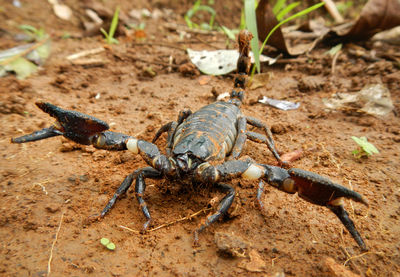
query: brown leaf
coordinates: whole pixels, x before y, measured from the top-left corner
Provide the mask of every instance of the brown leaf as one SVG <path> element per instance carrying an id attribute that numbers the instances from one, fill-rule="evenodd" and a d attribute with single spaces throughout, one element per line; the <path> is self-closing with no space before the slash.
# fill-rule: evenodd
<path id="1" fill-rule="evenodd" d="M 268 0 L 261 0 L 258 5 L 256 11 L 257 30 L 258 34 L 259 40 L 263 42 L 271 30 L 279 23 L 273 13 L 272 8 Z M 268 44 L 276 48 L 281 51 L 288 53 L 288 49 L 286 44 L 280 27 L 269 37 Z"/>
<path id="2" fill-rule="evenodd" d="M 340 40 L 349 41 L 367 40 L 377 33 L 394 27 L 400 25 L 400 0 L 370 0 L 363 8 L 359 17 L 354 24 L 349 25 L 349 24 L 337 26 L 330 33 L 326 40 L 331 41 L 339 38 Z"/>

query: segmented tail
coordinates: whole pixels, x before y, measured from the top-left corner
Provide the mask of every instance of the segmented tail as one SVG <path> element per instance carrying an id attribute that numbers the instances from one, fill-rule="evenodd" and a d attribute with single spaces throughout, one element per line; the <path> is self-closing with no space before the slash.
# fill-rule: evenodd
<path id="1" fill-rule="evenodd" d="M 249 71 L 251 66 L 251 59 L 249 55 L 250 51 L 250 42 L 253 37 L 252 33 L 247 30 L 241 30 L 238 37 L 239 51 L 239 57 L 237 63 L 237 75 L 234 81 L 234 89 L 232 89 L 230 102 L 234 103 L 235 105 L 240 106 L 241 102 L 243 101 L 245 88 Z"/>

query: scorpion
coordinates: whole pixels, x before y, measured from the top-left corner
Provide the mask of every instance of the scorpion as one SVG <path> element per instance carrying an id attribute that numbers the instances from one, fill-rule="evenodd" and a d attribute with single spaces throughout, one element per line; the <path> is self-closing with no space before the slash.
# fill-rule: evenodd
<path id="1" fill-rule="evenodd" d="M 232 205 L 235 195 L 235 188 L 226 182 L 236 178 L 241 178 L 249 180 L 259 180 L 257 199 L 261 207 L 263 207 L 261 199 L 264 189 L 264 182 L 284 192 L 291 194 L 297 193 L 303 199 L 314 204 L 327 207 L 338 217 L 362 250 L 368 249 L 343 205 L 343 199 L 348 198 L 368 206 L 368 202 L 358 193 L 315 173 L 295 168 L 290 168 L 287 162 L 283 161 L 277 151 L 269 127 L 259 119 L 243 115 L 240 109 L 244 96 L 248 73 L 251 65 L 249 44 L 253 36 L 248 30 L 242 30 L 238 35 L 239 55 L 237 63 L 237 73 L 234 79 L 234 86 L 228 101 L 218 101 L 205 106 L 193 113 L 188 108 L 180 112 L 177 121 L 172 121 L 162 126 L 156 133 L 152 142 L 145 141 L 122 133 L 108 131 L 109 125 L 105 122 L 92 116 L 75 111 L 65 110 L 47 102 L 36 102 L 37 107 L 57 119 L 53 125 L 23 136 L 10 139 L 14 143 L 24 143 L 61 135 L 79 144 L 92 145 L 96 148 L 119 151 L 128 150 L 142 157 L 149 166 L 135 170 L 125 178 L 98 217 L 103 218 L 110 210 L 121 195 L 125 194 L 135 179 L 135 195 L 146 221 L 143 225 L 143 232 L 149 227 L 152 219 L 149 209 L 143 197 L 146 187 L 145 178 L 158 179 L 165 178 L 173 182 L 212 185 L 227 194 L 220 201 L 216 211 L 210 215 L 206 219 L 194 232 L 194 244 L 198 245 L 199 233 L 222 217 Z M 265 143 L 278 162 L 278 166 L 259 163 L 249 158 L 239 158 L 247 139 L 259 143 Z M 155 143 L 163 133 L 167 133 L 166 154 L 162 154 Z M 245 129 L 248 124 L 264 131 L 265 135 Z"/>

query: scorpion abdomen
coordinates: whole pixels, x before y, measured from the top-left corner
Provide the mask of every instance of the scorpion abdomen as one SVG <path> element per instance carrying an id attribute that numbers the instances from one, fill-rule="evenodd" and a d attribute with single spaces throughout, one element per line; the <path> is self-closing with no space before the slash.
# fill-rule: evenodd
<path id="1" fill-rule="evenodd" d="M 226 102 L 216 102 L 202 108 L 191 115 L 181 124 L 178 126 L 174 136 L 173 151 L 174 155 L 189 153 L 204 161 L 217 160 L 223 160 L 228 153 L 232 150 L 237 134 L 237 120 L 241 114 L 239 108 L 234 104 Z"/>

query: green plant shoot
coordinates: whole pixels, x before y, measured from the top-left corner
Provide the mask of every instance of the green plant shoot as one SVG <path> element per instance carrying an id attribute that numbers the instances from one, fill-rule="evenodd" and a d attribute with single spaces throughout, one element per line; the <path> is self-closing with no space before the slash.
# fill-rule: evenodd
<path id="1" fill-rule="evenodd" d="M 119 43 L 117 39 L 114 38 L 114 35 L 116 31 L 118 24 L 119 16 L 119 12 L 120 8 L 118 5 L 114 13 L 110 27 L 109 32 L 108 34 L 102 27 L 100 30 L 103 34 L 105 38 L 105 41 L 109 44 L 117 44 Z"/>
<path id="2" fill-rule="evenodd" d="M 247 28 L 249 31 L 253 33 L 254 37 L 251 43 L 251 47 L 254 55 L 255 63 L 258 73 L 260 73 L 260 63 L 259 58 L 268 40 L 275 31 L 282 25 L 297 18 L 305 15 L 319 8 L 325 4 L 323 2 L 316 4 L 293 15 L 281 21 L 269 32 L 262 45 L 259 49 L 258 40 L 258 35 L 257 30 L 255 8 L 255 4 L 254 0 L 245 0 L 245 17 Z M 283 8 L 285 1 L 278 1 L 274 7 L 273 11 L 278 14 L 280 18 L 284 16 L 299 4 L 298 2 L 291 4 L 285 8 Z M 251 79 L 254 74 L 255 69 L 254 66 L 251 73 Z"/>
<path id="3" fill-rule="evenodd" d="M 19 25 L 19 29 L 23 30 L 29 37 L 30 35 L 31 40 L 39 41 L 48 37 L 43 28 L 38 29 L 30 25 L 22 24 L 23 25 Z"/>
<path id="4" fill-rule="evenodd" d="M 107 238 L 101 238 L 101 241 L 100 239 L 101 244 L 107 248 L 107 249 L 111 250 L 115 250 L 116 247 L 114 243 L 110 242 L 111 241 Z"/>
<path id="5" fill-rule="evenodd" d="M 199 26 L 198 24 L 194 23 L 191 19 L 196 13 L 200 11 L 204 11 L 210 13 L 211 17 L 209 22 L 208 24 L 204 22 L 200 25 L 201 29 L 210 30 L 214 29 L 213 28 L 214 22 L 216 14 L 215 10 L 211 7 L 206 5 L 201 5 L 201 0 L 197 0 L 194 4 L 192 8 L 188 10 L 184 17 L 185 20 L 188 27 L 192 29 L 193 28 L 198 28 Z"/>
<path id="6" fill-rule="evenodd" d="M 321 2 L 299 12 L 279 22 L 269 33 L 265 39 L 259 52 L 259 54 L 260 56 L 268 40 L 273 33 L 282 25 L 297 18 L 305 15 L 319 8 L 325 4 L 326 3 Z"/>
<path id="7" fill-rule="evenodd" d="M 365 156 L 366 157 L 370 156 L 374 154 L 378 154 L 379 152 L 378 150 L 372 143 L 368 142 L 366 137 L 362 137 L 358 138 L 358 137 L 353 136 L 351 137 L 358 145 L 359 147 L 360 148 L 353 151 L 352 152 L 352 153 L 355 157 L 360 158 Z"/>
<path id="8" fill-rule="evenodd" d="M 274 13 L 276 15 L 276 19 L 279 21 L 281 21 L 285 15 L 286 15 L 292 10 L 300 4 L 300 2 L 294 2 L 290 4 L 286 7 L 282 9 L 277 13 L 276 14 Z"/>

